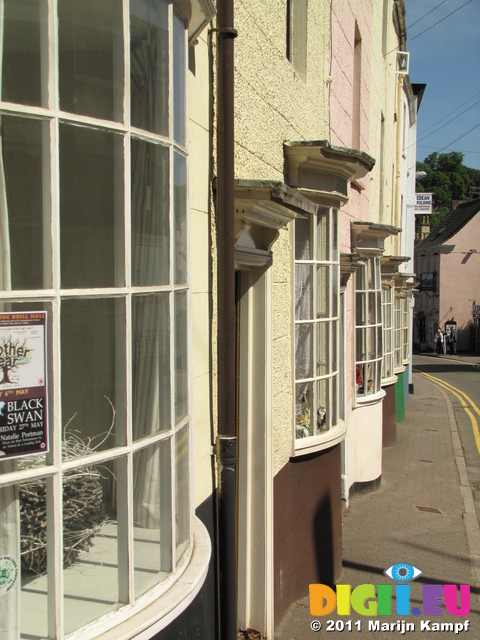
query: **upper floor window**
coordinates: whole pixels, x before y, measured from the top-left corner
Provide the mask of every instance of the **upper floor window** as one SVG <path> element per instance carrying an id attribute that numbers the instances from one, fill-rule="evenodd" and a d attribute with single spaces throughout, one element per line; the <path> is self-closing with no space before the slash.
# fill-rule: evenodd
<path id="1" fill-rule="evenodd" d="M 306 78 L 307 66 L 307 28 L 308 0 L 287 0 L 287 58 L 292 64 L 295 70 L 302 78 Z"/>
<path id="2" fill-rule="evenodd" d="M 27 414 L 15 402 L 4 408 L 0 426 L 10 425 L 8 438 L 0 441 L 0 530 L 0 555 L 10 557 L 18 570 L 17 584 L 2 596 L 2 626 L 12 638 L 63 637 L 74 632 L 78 638 L 96 638 L 95 621 L 106 614 L 105 629 L 144 607 L 142 597 L 154 587 L 158 597 L 187 566 L 192 550 L 190 487 L 189 286 L 186 125 L 186 79 L 187 25 L 183 2 L 167 0 L 5 0 L 1 6 L 4 30 L 1 73 L 0 222 L 1 237 L 0 310 L 8 320 L 8 313 L 47 312 L 44 368 L 47 382 L 43 454 L 29 455 L 23 434 L 34 433 Z M 6 378 L 3 370 L 2 389 L 35 404 L 39 389 L 23 383 L 20 371 Z M 30 340 L 28 331 L 2 323 L 0 337 L 6 340 Z"/>
<path id="3" fill-rule="evenodd" d="M 339 287 L 338 219 L 338 210 L 319 206 L 317 214 L 295 221 L 295 440 L 297 449 L 315 443 L 315 439 L 327 434 L 338 425 L 339 416 L 338 405 L 339 388 L 338 363 Z"/>
<path id="4" fill-rule="evenodd" d="M 365 264 L 360 266 L 356 274 L 356 299 L 355 303 L 356 343 L 356 368 L 355 372 L 356 384 L 356 396 L 358 400 L 380 392 L 383 353 L 382 340 L 382 311 L 380 261 L 379 257 L 370 257 Z"/>

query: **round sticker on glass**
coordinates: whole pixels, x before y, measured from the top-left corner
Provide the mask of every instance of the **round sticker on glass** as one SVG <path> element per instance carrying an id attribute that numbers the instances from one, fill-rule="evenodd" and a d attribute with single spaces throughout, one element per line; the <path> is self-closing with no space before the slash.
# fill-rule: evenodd
<path id="1" fill-rule="evenodd" d="M 17 577 L 18 571 L 17 564 L 13 558 L 9 556 L 0 556 L 0 596 L 8 592 L 11 587 L 15 584 Z"/>

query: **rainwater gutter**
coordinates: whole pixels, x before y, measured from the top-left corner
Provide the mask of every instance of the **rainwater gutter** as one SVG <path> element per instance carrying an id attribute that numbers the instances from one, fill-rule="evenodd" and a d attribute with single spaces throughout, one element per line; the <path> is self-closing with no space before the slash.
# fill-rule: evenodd
<path id="1" fill-rule="evenodd" d="M 237 636 L 237 575 L 236 552 L 236 478 L 237 444 L 236 421 L 236 313 L 234 247 L 235 243 L 234 224 L 235 205 L 234 188 L 234 40 L 237 35 L 234 25 L 234 0 L 219 0 L 217 16 L 217 216 L 218 232 L 217 236 L 218 250 L 218 370 L 217 374 L 218 396 L 218 427 L 216 443 L 216 457 L 218 477 L 217 497 L 218 573 L 218 596 L 220 640 L 235 640 Z"/>

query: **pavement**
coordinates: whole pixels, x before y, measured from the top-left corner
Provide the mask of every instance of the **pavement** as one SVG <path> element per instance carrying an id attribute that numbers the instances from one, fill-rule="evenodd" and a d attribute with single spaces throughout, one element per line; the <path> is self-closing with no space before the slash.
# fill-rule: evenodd
<path id="1" fill-rule="evenodd" d="M 408 638 L 464 638 L 480 640 L 480 532 L 461 444 L 450 399 L 444 391 L 419 373 L 414 374 L 414 394 L 409 396 L 405 421 L 397 424 L 397 445 L 383 449 L 383 469 L 380 489 L 353 497 L 343 519 L 343 570 L 337 584 L 351 585 L 352 589 L 361 584 L 393 584 L 392 615 L 368 617 L 360 615 L 351 610 L 351 615 L 341 616 L 334 612 L 321 618 L 310 615 L 308 596 L 292 605 L 276 629 L 275 640 L 309 640 L 315 638 L 342 638 L 366 640 Z M 395 584 L 383 572 L 397 562 L 412 565 L 423 572 L 411 585 L 411 609 L 426 607 L 423 598 L 422 585 L 470 584 L 470 614 L 454 617 L 443 608 L 443 615 L 426 615 L 417 610 L 415 615 L 400 616 L 396 613 Z M 480 365 L 480 358 L 468 356 L 435 356 L 473 363 Z M 318 632 L 312 629 L 318 622 L 322 625 Z"/>

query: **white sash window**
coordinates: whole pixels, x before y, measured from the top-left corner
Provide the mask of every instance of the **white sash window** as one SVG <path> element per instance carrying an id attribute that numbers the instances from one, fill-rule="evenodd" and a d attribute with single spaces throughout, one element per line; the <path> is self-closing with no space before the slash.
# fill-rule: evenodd
<path id="1" fill-rule="evenodd" d="M 178 578 L 192 553 L 190 459 L 190 314 L 187 174 L 186 79 L 188 2 L 174 0 L 1 0 L 0 151 L 0 312 L 47 311 L 46 366 L 48 381 L 49 453 L 10 459 L 0 454 L 0 555 L 13 559 L 19 571 L 13 585 L 0 599 L 2 639 L 31 638 L 96 637 L 95 622 L 108 613 L 107 626 L 140 606 L 142 596 L 155 587 L 158 596 Z M 10 388 L 3 378 L 0 391 Z"/>

